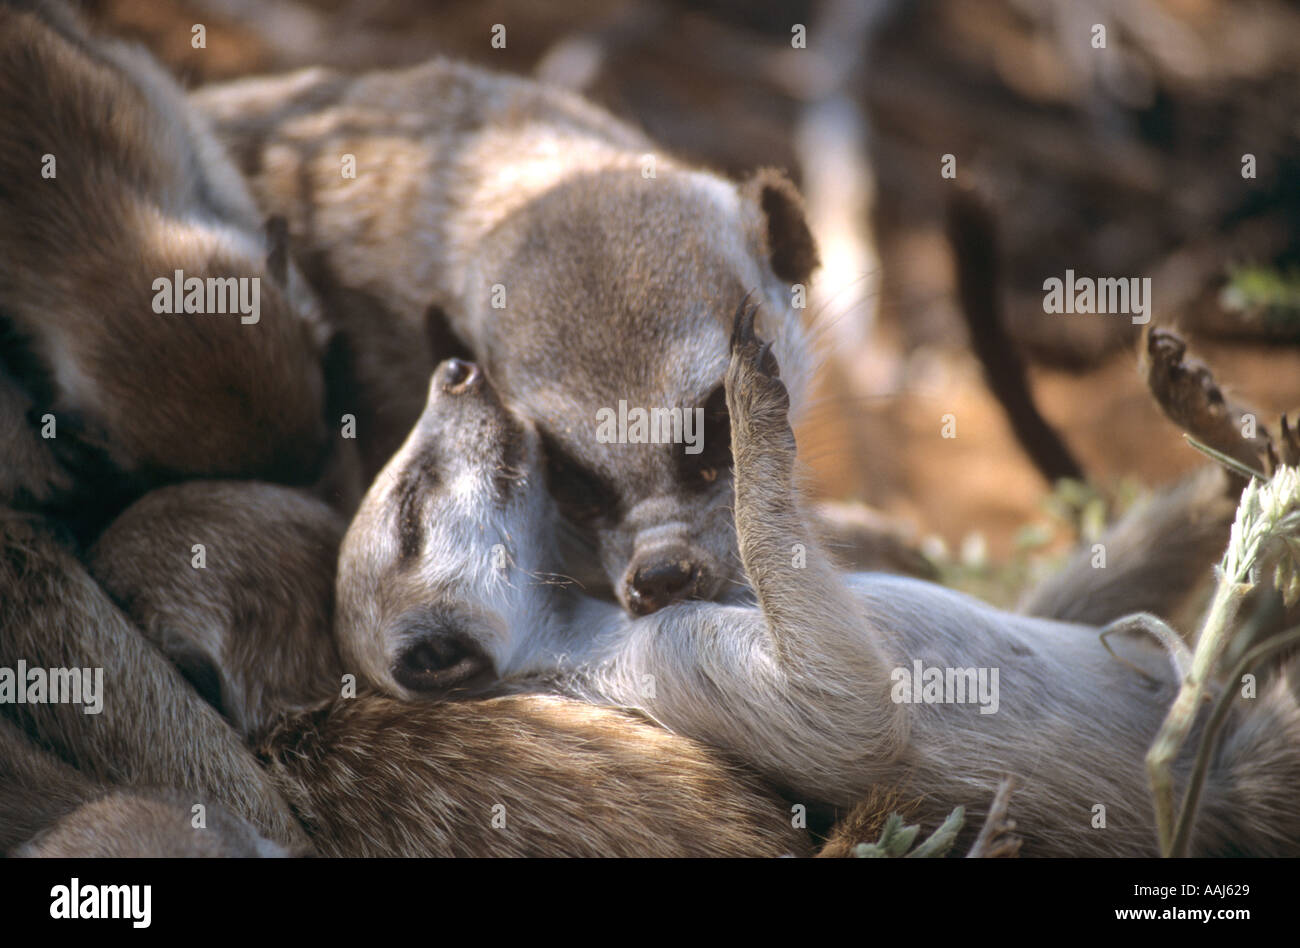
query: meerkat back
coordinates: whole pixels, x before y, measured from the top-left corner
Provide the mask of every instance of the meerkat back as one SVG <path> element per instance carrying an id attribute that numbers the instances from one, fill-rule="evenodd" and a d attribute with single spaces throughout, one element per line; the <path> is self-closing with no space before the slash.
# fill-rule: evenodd
<path id="1" fill-rule="evenodd" d="M 289 265 L 284 243 L 262 232 L 252 201 L 212 137 L 186 108 L 182 94 L 142 49 L 89 38 L 68 11 L 50 4 L 30 10 L 0 4 L 0 326 L 5 365 L 32 396 L 35 416 L 53 422 L 52 444 L 84 484 L 135 492 L 150 484 L 191 475 L 241 476 L 300 482 L 313 478 L 325 451 L 320 325 L 310 293 Z"/>

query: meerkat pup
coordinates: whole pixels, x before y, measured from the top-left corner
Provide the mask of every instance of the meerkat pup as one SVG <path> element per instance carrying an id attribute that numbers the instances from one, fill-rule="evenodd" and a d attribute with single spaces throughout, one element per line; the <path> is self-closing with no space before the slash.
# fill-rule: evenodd
<path id="1" fill-rule="evenodd" d="M 17 725 L 4 716 L 0 716 L 0 855 L 4 854 L 96 796 L 103 789 L 31 741 Z"/>
<path id="2" fill-rule="evenodd" d="M 250 823 L 216 804 L 197 805 L 191 796 L 175 790 L 109 788 L 88 778 L 35 745 L 10 721 L 0 716 L 0 854 L 31 857 L 274 856 L 289 852 L 262 837 Z"/>
<path id="3" fill-rule="evenodd" d="M 569 92 L 443 60 L 352 78 L 321 69 L 200 89 L 190 99 L 213 120 L 267 212 L 286 215 L 309 277 L 336 306 L 363 400 L 359 416 L 371 419 L 371 474 L 386 461 L 418 417 L 434 361 L 448 354 L 447 333 L 486 366 L 505 394 L 527 408 L 548 448 L 549 478 L 574 552 L 565 568 L 592 589 L 609 588 L 626 609 L 644 615 L 680 598 L 712 599 L 731 593 L 737 580 L 724 381 L 730 308 L 747 289 L 764 299 L 763 328 L 774 340 L 796 399 L 804 389 L 811 358 L 798 310 L 818 258 L 797 191 L 785 177 L 765 170 L 740 185 L 672 159 L 641 133 Z"/>
<path id="4" fill-rule="evenodd" d="M 175 791 L 115 790 L 78 808 L 14 850 L 14 857 L 73 858 L 253 858 L 286 857 L 294 853 L 262 837 L 249 822 L 218 805 L 204 806 L 200 817 L 188 795 Z"/>
<path id="5" fill-rule="evenodd" d="M 320 354 L 325 331 L 309 288 L 289 264 L 282 226 L 268 234 L 240 176 L 176 85 L 143 49 L 89 36 L 61 3 L 0 4 L 0 357 L 34 402 L 28 416 L 85 487 L 79 506 L 108 505 L 152 484 L 185 475 L 246 476 L 297 482 L 313 480 L 327 447 Z"/>
<path id="6" fill-rule="evenodd" d="M 237 734 L 138 632 L 73 556 L 47 523 L 34 516 L 0 509 L 0 716 L 93 782 L 107 786 L 170 787 L 194 795 L 191 803 L 220 804 L 251 822 L 265 837 L 289 847 L 307 845 L 297 821 Z"/>
<path id="7" fill-rule="evenodd" d="M 338 693 L 342 685 L 336 648 L 331 635 L 334 574 L 338 548 L 346 525 L 330 507 L 300 490 L 255 482 L 191 481 L 150 491 L 113 521 L 86 553 L 87 568 L 143 633 L 168 657 L 203 697 L 244 734 L 264 730 L 270 716 L 291 708 L 303 708 Z"/>
<path id="8" fill-rule="evenodd" d="M 427 409 L 398 454 L 377 478 L 343 542 L 338 575 L 337 628 L 343 661 L 385 691 L 406 698 L 424 698 L 486 686 L 557 690 L 596 702 L 639 709 L 668 728 L 739 755 L 793 798 L 848 806 L 878 785 L 938 807 L 926 822 L 958 803 L 980 816 L 1003 774 L 1014 776 L 1026 855 L 1151 855 L 1158 851 L 1143 759 L 1178 686 L 1166 656 L 1144 638 L 1110 640 L 1125 662 L 1108 653 L 1097 628 L 1006 613 L 936 584 L 881 574 L 842 575 L 828 564 L 801 512 L 794 485 L 795 443 L 787 418 L 788 398 L 771 348 L 757 340 L 752 310 L 738 312 L 727 382 L 735 471 L 735 513 L 741 556 L 757 600 L 751 604 L 684 603 L 640 619 L 555 581 L 548 558 L 556 515 L 544 483 L 543 439 L 531 421 L 507 408 L 478 367 L 454 360 L 441 366 L 431 382 Z M 1193 846 L 1200 853 L 1246 852 L 1259 855 L 1300 852 L 1300 822 L 1290 795 L 1300 776 L 1300 707 L 1281 678 L 1244 707 L 1216 753 Z"/>
<path id="9" fill-rule="evenodd" d="M 692 740 L 674 735 L 632 715 L 564 697 L 536 695 L 459 703 L 410 705 L 350 687 L 334 647 L 330 624 L 334 565 L 343 526 L 329 507 L 292 489 L 254 483 L 193 481 L 152 491 L 125 511 L 100 537 L 89 556 L 90 567 L 150 639 L 185 671 L 247 737 L 322 855 L 368 856 L 534 855 L 765 856 L 809 853 L 809 835 L 793 826 L 791 811 L 747 769 Z M 192 569 L 191 548 L 198 541 L 206 547 L 206 568 Z"/>

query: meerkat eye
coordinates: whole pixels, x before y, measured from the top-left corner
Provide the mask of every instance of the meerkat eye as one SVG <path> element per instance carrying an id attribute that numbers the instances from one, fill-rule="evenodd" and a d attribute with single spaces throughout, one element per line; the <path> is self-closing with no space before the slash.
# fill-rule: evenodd
<path id="1" fill-rule="evenodd" d="M 726 403 L 725 386 L 719 385 L 705 401 L 701 451 L 696 454 L 687 454 L 684 449 L 679 456 L 680 472 L 684 483 L 691 484 L 700 489 L 707 489 L 717 481 L 720 474 L 730 469 L 732 463 L 730 437 L 730 423 Z"/>
<path id="2" fill-rule="evenodd" d="M 473 679 L 492 671 L 492 660 L 472 632 L 451 617 L 431 615 L 415 615 L 405 620 L 394 635 L 402 642 L 390 669 L 395 681 L 415 693 L 446 695 L 453 690 L 462 689 Z"/>

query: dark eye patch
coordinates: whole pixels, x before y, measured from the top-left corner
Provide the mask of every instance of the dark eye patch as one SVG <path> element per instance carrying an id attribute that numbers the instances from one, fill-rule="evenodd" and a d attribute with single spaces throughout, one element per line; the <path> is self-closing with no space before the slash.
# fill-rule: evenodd
<path id="1" fill-rule="evenodd" d="M 169 651 L 169 655 L 179 671 L 194 687 L 203 699 L 220 712 L 227 714 L 230 710 L 223 705 L 223 677 L 217 663 L 196 645 L 186 644 L 173 644 Z"/>
<path id="2" fill-rule="evenodd" d="M 697 454 L 687 454 L 683 444 L 678 454 L 678 471 L 682 483 L 688 487 L 703 491 L 708 491 L 715 482 L 729 472 L 732 466 L 730 423 L 726 402 L 725 386 L 719 385 L 707 398 L 704 405 L 704 425 L 702 451 Z"/>
<path id="3" fill-rule="evenodd" d="M 393 490 L 395 505 L 395 523 L 399 544 L 399 554 L 401 561 L 406 562 L 418 556 L 423 548 L 425 537 L 424 516 L 424 499 L 439 485 L 437 453 L 427 448 L 416 455 L 402 471 Z"/>
<path id="4" fill-rule="evenodd" d="M 524 427 L 513 417 L 506 414 L 503 419 L 503 426 L 498 436 L 502 443 L 502 455 L 493 477 L 496 504 L 501 507 L 515 491 L 526 464 L 526 448 Z"/>
<path id="5" fill-rule="evenodd" d="M 546 460 L 548 488 L 563 514 L 576 523 L 586 523 L 601 518 L 613 519 L 617 517 L 619 505 L 618 494 L 602 477 L 580 462 L 570 456 L 558 442 L 543 430 L 542 439 Z"/>

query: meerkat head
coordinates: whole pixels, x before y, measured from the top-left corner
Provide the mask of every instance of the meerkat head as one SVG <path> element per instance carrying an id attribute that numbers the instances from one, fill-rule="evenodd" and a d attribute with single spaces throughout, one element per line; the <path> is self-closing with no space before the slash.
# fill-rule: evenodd
<path id="1" fill-rule="evenodd" d="M 336 632 L 346 671 L 355 671 L 381 689 L 404 698 L 467 695 L 495 682 L 517 645 L 512 633 L 541 608 L 530 574 L 544 562 L 552 508 L 545 489 L 540 439 L 531 422 L 510 412 L 477 364 L 449 358 L 433 371 L 426 408 L 404 443 L 372 484 L 349 528 L 340 551 L 336 593 Z"/>
<path id="2" fill-rule="evenodd" d="M 648 177 L 640 167 L 574 174 L 501 222 L 483 242 L 466 297 L 479 309 L 470 321 L 482 336 L 471 345 L 503 392 L 535 419 L 546 449 L 548 484 L 567 525 L 564 538 L 578 555 L 566 557 L 565 568 L 593 591 L 608 587 L 627 611 L 643 616 L 682 598 L 716 599 L 741 580 L 732 516 L 730 437 L 724 388 L 732 313 L 747 292 L 763 303 L 759 329 L 773 341 L 796 404 L 808 374 L 809 355 L 798 308 L 799 294 L 818 262 L 797 191 L 786 178 L 767 171 L 740 186 L 714 175 L 664 164 Z"/>

